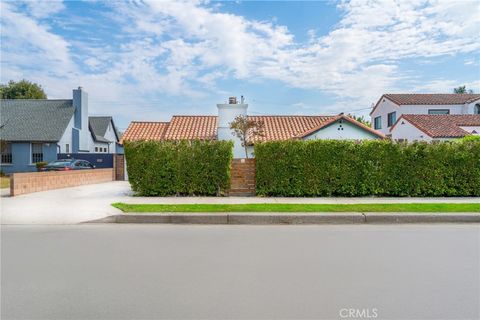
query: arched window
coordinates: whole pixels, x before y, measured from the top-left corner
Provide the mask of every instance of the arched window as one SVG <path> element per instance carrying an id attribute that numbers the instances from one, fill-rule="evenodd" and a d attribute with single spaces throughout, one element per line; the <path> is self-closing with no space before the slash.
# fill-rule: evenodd
<path id="1" fill-rule="evenodd" d="M 480 104 L 477 103 L 474 108 L 474 114 L 480 114 Z"/>

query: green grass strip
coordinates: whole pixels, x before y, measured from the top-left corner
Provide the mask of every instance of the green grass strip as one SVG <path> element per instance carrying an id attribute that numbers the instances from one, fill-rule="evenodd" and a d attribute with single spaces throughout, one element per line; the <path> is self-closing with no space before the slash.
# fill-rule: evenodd
<path id="1" fill-rule="evenodd" d="M 255 204 L 137 204 L 113 203 L 112 206 L 126 212 L 146 213 L 165 212 L 480 212 L 480 204 L 476 203 L 424 203 L 366 204 L 284 204 L 277 203 Z"/>

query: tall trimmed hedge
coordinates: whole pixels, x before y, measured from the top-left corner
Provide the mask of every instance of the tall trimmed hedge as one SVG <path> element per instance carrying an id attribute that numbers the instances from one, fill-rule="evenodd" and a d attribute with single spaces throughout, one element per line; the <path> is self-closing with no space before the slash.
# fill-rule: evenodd
<path id="1" fill-rule="evenodd" d="M 137 142 L 126 142 L 125 151 L 129 181 L 134 192 L 139 195 L 148 196 L 194 195 L 222 195 L 230 186 L 230 166 L 233 155 L 233 144 L 229 141 L 141 141 Z"/>
<path id="2" fill-rule="evenodd" d="M 256 190 L 258 195 L 269 196 L 448 196 L 480 196 L 480 141 L 447 142 L 427 144 L 428 143 L 397 144 L 386 141 L 364 141 L 360 143 L 347 141 L 329 140 L 301 141 L 286 141 L 268 142 L 255 145 L 256 169 Z"/>

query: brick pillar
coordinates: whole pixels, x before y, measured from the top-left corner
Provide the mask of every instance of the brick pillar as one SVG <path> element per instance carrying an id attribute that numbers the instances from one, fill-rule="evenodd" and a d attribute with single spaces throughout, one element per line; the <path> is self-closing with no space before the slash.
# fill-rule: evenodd
<path id="1" fill-rule="evenodd" d="M 125 180 L 125 164 L 124 155 L 122 154 L 114 154 L 114 180 Z"/>
<path id="2" fill-rule="evenodd" d="M 231 184 L 229 192 L 228 191 L 229 196 L 255 196 L 255 159 L 233 159 L 231 166 Z"/>

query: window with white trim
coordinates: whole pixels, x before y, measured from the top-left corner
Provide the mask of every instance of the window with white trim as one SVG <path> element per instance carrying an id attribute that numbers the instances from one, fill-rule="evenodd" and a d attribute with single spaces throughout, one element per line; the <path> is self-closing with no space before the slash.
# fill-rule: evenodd
<path id="1" fill-rule="evenodd" d="M 374 129 L 380 129 L 382 128 L 381 123 L 381 116 L 377 116 L 379 117 L 375 117 L 374 120 Z"/>
<path id="2" fill-rule="evenodd" d="M 1 142 L 1 163 L 4 164 L 11 164 L 12 162 L 12 156 L 11 147 L 11 143 L 7 142 Z"/>
<path id="3" fill-rule="evenodd" d="M 32 143 L 31 146 L 31 163 L 43 162 L 43 144 L 41 143 Z"/>

